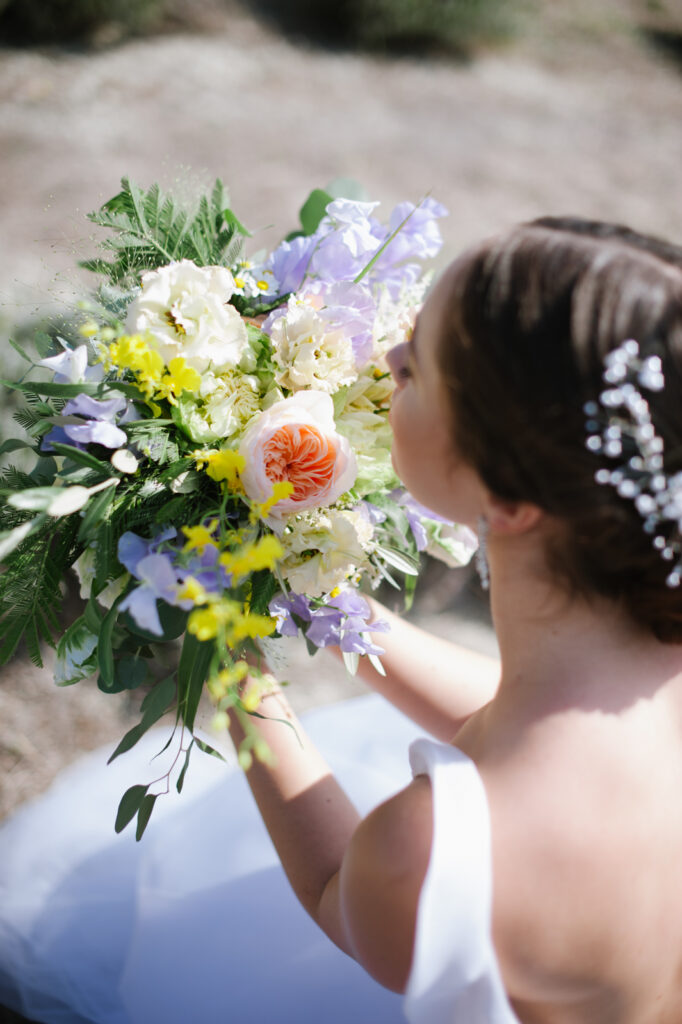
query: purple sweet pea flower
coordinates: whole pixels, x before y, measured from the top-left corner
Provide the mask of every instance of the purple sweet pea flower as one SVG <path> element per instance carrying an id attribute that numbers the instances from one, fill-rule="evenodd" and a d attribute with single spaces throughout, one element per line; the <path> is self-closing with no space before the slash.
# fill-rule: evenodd
<path id="1" fill-rule="evenodd" d="M 371 326 L 376 313 L 376 303 L 369 289 L 364 284 L 355 284 L 349 281 L 336 281 L 331 286 L 317 285 L 313 290 L 320 294 L 325 304 L 320 313 L 321 318 L 327 323 L 332 330 L 341 330 L 351 340 L 356 366 L 360 368 L 365 365 L 372 355 L 373 339 Z"/>
<path id="2" fill-rule="evenodd" d="M 397 230 L 402 223 L 403 225 L 387 247 L 379 262 L 386 265 L 409 260 L 420 260 L 432 258 L 438 254 L 443 240 L 436 220 L 448 215 L 446 208 L 432 198 L 428 197 L 417 206 L 409 202 L 400 203 L 393 209 L 389 222 L 389 235 Z M 409 220 L 403 223 L 409 215 Z"/>
<path id="3" fill-rule="evenodd" d="M 316 243 L 316 236 L 298 236 L 289 241 L 283 241 L 271 254 L 266 264 L 266 269 L 271 271 L 277 283 L 277 294 L 282 295 L 297 291 L 304 280 L 312 252 Z"/>
<path id="4" fill-rule="evenodd" d="M 83 417 L 82 422 L 65 422 L 57 427 L 44 439 L 42 447 L 43 451 L 51 451 L 53 442 L 65 442 L 83 450 L 88 443 L 96 443 L 112 449 L 124 446 L 127 442 L 127 435 L 113 421 L 126 410 L 127 401 L 124 395 L 118 395 L 106 400 L 98 400 L 82 393 L 65 404 L 61 417 Z"/>
<path id="5" fill-rule="evenodd" d="M 140 561 L 148 555 L 157 553 L 160 546 L 176 537 L 178 533 L 174 527 L 167 527 L 159 532 L 150 540 L 146 540 L 130 531 L 125 532 L 119 539 L 117 554 L 118 559 L 133 576 L 140 579 L 137 569 Z"/>
<path id="6" fill-rule="evenodd" d="M 364 506 L 370 521 L 373 526 L 384 522 L 387 518 L 387 514 L 385 513 L 379 508 L 370 502 L 365 500 L 360 503 Z"/>
<path id="7" fill-rule="evenodd" d="M 306 632 L 306 638 L 318 647 L 339 646 L 342 652 L 377 655 L 384 653 L 383 649 L 372 643 L 370 632 L 387 632 L 390 626 L 382 620 L 369 624 L 368 620 L 371 614 L 371 610 L 366 600 L 354 590 L 344 590 L 337 596 L 329 599 L 325 605 L 311 611 L 311 623 Z"/>
<path id="8" fill-rule="evenodd" d="M 305 621 L 311 621 L 311 611 L 309 601 L 305 596 L 291 592 L 287 595 L 281 593 L 275 596 L 270 602 L 268 608 L 270 615 L 277 620 L 277 631 L 283 636 L 298 636 L 299 628 L 294 620 L 293 615 Z"/>
<path id="9" fill-rule="evenodd" d="M 396 488 L 388 494 L 405 512 L 410 529 L 414 537 L 417 548 L 420 552 L 426 549 L 428 542 L 428 535 L 421 521 L 424 518 L 443 523 L 449 524 L 450 521 L 422 505 L 405 490 L 401 488 Z"/>
<path id="10" fill-rule="evenodd" d="M 318 240 L 310 261 L 310 272 L 330 283 L 341 281 L 352 281 L 364 268 L 381 246 L 386 236 L 386 231 L 370 214 L 379 203 L 367 203 L 339 198 L 328 205 L 327 212 L 316 233 Z"/>
<path id="11" fill-rule="evenodd" d="M 100 381 L 103 376 L 103 369 L 102 365 L 88 366 L 88 347 L 84 344 L 74 349 L 66 347 L 62 352 L 39 361 L 38 365 L 43 366 L 53 371 L 55 383 L 81 383 L 85 381 Z"/>
<path id="12" fill-rule="evenodd" d="M 138 626 L 159 636 L 163 635 L 156 602 L 160 598 L 171 604 L 185 604 L 177 601 L 177 576 L 170 557 L 162 554 L 148 554 L 138 561 L 135 574 L 142 584 L 129 593 L 119 606 L 121 611 L 128 610 Z"/>

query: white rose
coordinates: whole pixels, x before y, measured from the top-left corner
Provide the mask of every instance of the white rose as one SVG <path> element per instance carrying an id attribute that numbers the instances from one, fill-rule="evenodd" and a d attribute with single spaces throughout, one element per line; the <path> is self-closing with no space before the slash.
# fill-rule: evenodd
<path id="1" fill-rule="evenodd" d="M 318 597 L 328 593 L 349 578 L 366 559 L 373 535 L 373 526 L 363 507 L 358 509 L 342 510 L 329 510 L 319 517 L 310 517 L 302 522 L 290 524 L 281 538 L 285 554 L 279 565 L 282 574 L 295 593 L 303 593 L 311 597 Z M 311 557 L 301 557 L 303 553 L 312 549 L 319 552 Z"/>
<path id="2" fill-rule="evenodd" d="M 218 372 L 237 366 L 248 343 L 246 327 L 239 314 L 228 302 L 234 291 L 234 280 L 229 270 L 221 266 L 199 267 L 188 259 L 143 274 L 141 291 L 129 308 L 126 328 L 131 332 L 147 332 L 154 340 L 154 344 L 167 366 L 174 357 L 183 357 L 189 366 L 203 374 L 210 367 Z"/>
<path id="3" fill-rule="evenodd" d="M 342 387 L 353 383 L 357 375 L 353 347 L 350 339 L 342 330 L 330 328 L 309 303 L 293 296 L 289 301 L 286 314 L 273 322 L 270 334 L 274 349 L 273 356 L 276 367 L 275 377 L 279 385 L 293 392 L 307 387 L 332 394 Z"/>
<path id="4" fill-rule="evenodd" d="M 314 507 L 330 505 L 353 485 L 356 475 L 356 461 L 349 442 L 335 430 L 333 403 L 329 395 L 313 390 L 299 392 L 274 404 L 254 418 L 246 430 L 239 449 L 247 463 L 240 476 L 247 496 L 253 501 L 262 503 L 271 497 L 274 483 L 288 480 L 294 488 L 290 497 L 281 500 L 272 508 L 271 516 L 278 518 L 288 513 Z"/>

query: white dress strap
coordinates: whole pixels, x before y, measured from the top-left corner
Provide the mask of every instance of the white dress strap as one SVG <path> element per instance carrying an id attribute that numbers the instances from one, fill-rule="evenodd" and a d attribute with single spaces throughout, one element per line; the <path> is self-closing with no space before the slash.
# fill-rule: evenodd
<path id="1" fill-rule="evenodd" d="M 414 775 L 426 774 L 430 777 L 433 796 L 433 837 L 430 859 L 419 902 L 413 959 L 403 1005 L 410 1024 L 518 1024 L 503 986 L 491 936 L 492 872 L 489 810 L 483 784 L 474 762 L 456 748 L 426 739 L 419 739 L 410 746 L 410 761 Z"/>

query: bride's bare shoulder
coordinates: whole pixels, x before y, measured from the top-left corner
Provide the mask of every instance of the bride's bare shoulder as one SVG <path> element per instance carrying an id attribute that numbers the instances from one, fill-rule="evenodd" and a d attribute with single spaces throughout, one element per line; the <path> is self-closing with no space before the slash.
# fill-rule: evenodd
<path id="1" fill-rule="evenodd" d="M 493 936 L 504 980 L 511 995 L 536 1006 L 567 1005 L 585 1006 L 600 1007 L 598 1020 L 648 1020 L 643 1011 L 656 993 L 661 995 L 661 1006 L 680 1005 L 682 998 L 671 979 L 682 977 L 682 845 L 682 815 L 679 811 L 679 792 L 682 781 L 682 746 L 679 741 L 680 716 L 675 723 L 668 700 L 643 702 L 621 715 L 570 712 L 544 724 L 536 723 L 523 735 L 506 735 L 490 749 L 484 721 L 472 725 L 461 744 L 478 765 L 489 802 L 493 856 Z M 632 1013 L 610 1014 L 615 1006 L 632 1006 Z"/>
<path id="2" fill-rule="evenodd" d="M 395 991 L 404 991 L 410 971 L 419 898 L 429 861 L 433 831 L 431 786 L 428 777 L 418 776 L 403 790 L 380 805 L 363 820 L 355 833 L 345 858 L 341 874 L 341 898 L 348 939 L 356 958 L 377 981 Z"/>

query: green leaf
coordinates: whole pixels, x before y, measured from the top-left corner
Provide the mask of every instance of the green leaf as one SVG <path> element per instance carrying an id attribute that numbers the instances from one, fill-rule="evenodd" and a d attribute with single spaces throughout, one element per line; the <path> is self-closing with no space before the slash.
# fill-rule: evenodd
<path id="1" fill-rule="evenodd" d="M 105 489 L 91 499 L 85 508 L 78 532 L 78 541 L 86 541 L 93 530 L 97 529 L 97 533 L 100 534 L 108 509 L 116 497 L 116 491 L 113 486 Z M 110 524 L 104 523 L 105 527 Z"/>
<path id="2" fill-rule="evenodd" d="M 36 450 L 35 445 L 34 445 L 27 441 L 19 439 L 9 439 L 0 446 L 0 456 L 19 450 L 25 449 L 29 449 L 35 452 Z"/>
<path id="3" fill-rule="evenodd" d="M 27 362 L 32 366 L 36 365 L 34 361 L 25 351 L 17 341 L 11 338 L 10 337 L 9 343 L 16 352 Z"/>
<path id="4" fill-rule="evenodd" d="M 130 822 L 138 812 L 147 792 L 148 785 L 134 785 L 126 791 L 120 801 L 115 822 L 115 832 L 120 833 Z"/>
<path id="5" fill-rule="evenodd" d="M 417 576 L 419 571 L 419 563 L 416 559 L 404 552 L 384 546 L 377 546 L 376 551 L 377 555 L 390 565 L 408 576 Z"/>
<path id="6" fill-rule="evenodd" d="M 3 561 L 30 536 L 39 530 L 43 525 L 47 518 L 46 513 L 42 513 L 33 519 L 21 524 L 13 529 L 6 531 L 0 532 L 0 563 Z"/>
<path id="7" fill-rule="evenodd" d="M 328 204 L 333 201 L 333 196 L 328 192 L 321 189 L 315 189 L 310 194 L 300 209 L 299 216 L 304 235 L 308 236 L 314 234 L 325 215 Z"/>
<path id="8" fill-rule="evenodd" d="M 98 649 L 98 662 L 100 674 L 97 685 L 106 692 L 118 692 L 114 688 L 116 684 L 114 672 L 114 660 L 112 642 L 113 631 L 118 617 L 118 606 L 121 602 L 124 595 L 120 595 L 105 616 L 101 624 Z"/>
<path id="9" fill-rule="evenodd" d="M 87 628 L 92 632 L 98 635 L 100 629 L 103 616 L 98 604 L 95 596 L 91 595 L 85 608 L 82 618 Z"/>
<path id="10" fill-rule="evenodd" d="M 85 614 L 80 617 L 68 628 L 59 641 L 57 647 L 57 656 L 54 672 L 54 682 L 59 686 L 69 686 L 92 675 L 97 669 L 97 649 L 98 638 L 97 633 L 90 628 L 88 618 Z"/>
<path id="11" fill-rule="evenodd" d="M 109 386 L 101 383 L 91 382 L 83 382 L 79 384 L 47 382 L 16 383 L 5 380 L 0 380 L 0 384 L 10 389 L 32 395 L 62 398 L 73 398 L 83 394 L 99 397 L 110 397 L 116 393 L 121 393 L 130 398 L 140 400 L 140 391 L 133 385 L 118 381 Z"/>
<path id="12" fill-rule="evenodd" d="M 0 626 L 3 634 L 0 646 L 0 664 L 6 664 L 10 660 L 23 636 L 28 621 L 23 617 L 19 617 L 7 624 L 7 616 L 4 620 L 0 621 Z"/>
<path id="13" fill-rule="evenodd" d="M 225 762 L 224 756 L 216 749 L 206 742 L 195 736 L 194 741 L 201 751 L 218 759 Z"/>
<path id="14" fill-rule="evenodd" d="M 176 785 L 177 792 L 181 793 L 189 764 L 191 752 L 194 744 L 194 737 L 189 745 L 185 754 L 185 759 L 177 780 Z"/>
<path id="15" fill-rule="evenodd" d="M 70 461 L 82 466 L 95 470 L 101 475 L 108 477 L 115 475 L 115 471 L 109 462 L 104 462 L 88 452 L 82 450 L 70 445 L 57 442 L 50 442 L 55 452 L 69 459 Z"/>
<path id="16" fill-rule="evenodd" d="M 155 724 L 165 713 L 176 696 L 176 687 L 174 677 L 170 676 L 156 685 L 147 695 L 142 704 L 143 716 L 140 722 L 129 730 L 124 736 L 106 763 L 111 763 L 115 758 L 131 749 L 151 726 Z"/>
<path id="17" fill-rule="evenodd" d="M 161 637 L 144 629 L 137 624 L 127 611 L 122 614 L 120 621 L 126 630 L 142 638 L 155 643 L 164 642 L 176 639 L 184 633 L 189 613 L 176 606 L 169 605 L 160 598 L 156 604 L 163 633 Z"/>
<path id="18" fill-rule="evenodd" d="M 115 689 L 107 692 L 118 692 L 135 689 L 145 682 L 149 675 L 149 668 L 145 660 L 134 656 L 125 656 L 114 661 L 114 679 Z"/>
<path id="19" fill-rule="evenodd" d="M 356 652 L 342 652 L 343 661 L 347 671 L 351 676 L 355 676 L 357 672 L 359 663 L 359 654 Z"/>
<path id="20" fill-rule="evenodd" d="M 192 730 L 201 695 L 215 649 L 213 643 L 200 641 L 192 634 L 187 632 L 184 637 L 178 670 L 178 712 L 180 717 L 190 731 Z"/>
<path id="21" fill-rule="evenodd" d="M 11 495 L 7 500 L 7 504 L 19 510 L 42 511 L 46 511 L 58 492 L 58 489 L 53 487 L 37 487 L 35 488 L 28 488 Z"/>
<path id="22" fill-rule="evenodd" d="M 244 236 L 251 237 L 251 233 L 238 219 L 231 209 L 227 208 L 222 211 L 223 219 L 230 229 Z"/>
<path id="23" fill-rule="evenodd" d="M 253 574 L 251 578 L 251 600 L 250 598 L 251 609 L 254 614 L 268 614 L 268 606 L 271 600 L 279 589 L 279 586 L 276 580 L 268 570 L 263 570 Z"/>
<path id="24" fill-rule="evenodd" d="M 136 841 L 140 841 L 145 831 L 156 801 L 157 795 L 147 794 L 141 802 L 138 814 L 138 818 L 136 832 Z"/>

